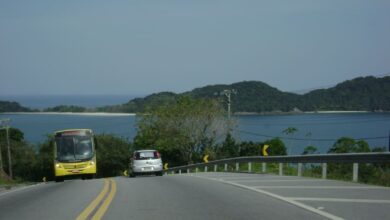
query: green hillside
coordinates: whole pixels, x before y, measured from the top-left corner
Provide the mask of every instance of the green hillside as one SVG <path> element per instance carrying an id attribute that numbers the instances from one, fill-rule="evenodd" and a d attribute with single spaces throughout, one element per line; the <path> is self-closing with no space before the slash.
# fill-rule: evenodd
<path id="1" fill-rule="evenodd" d="M 144 98 L 139 98 L 131 100 L 127 103 L 121 105 L 109 106 L 98 108 L 98 111 L 115 112 L 141 112 L 145 110 L 146 106 L 150 107 L 169 104 L 175 101 L 180 96 L 186 95 L 198 98 L 207 98 L 226 100 L 222 93 L 225 90 L 234 90 L 238 92 L 231 96 L 232 108 L 232 112 L 254 112 L 258 113 L 269 112 L 314 111 L 350 110 L 371 111 L 390 111 L 390 77 L 377 78 L 372 76 L 368 77 L 362 77 L 346 81 L 328 89 L 323 89 L 317 90 L 301 95 L 281 91 L 262 82 L 256 81 L 248 81 L 240 82 L 229 85 L 211 85 L 195 89 L 191 91 L 179 94 L 169 92 L 165 92 L 153 94 Z"/>
<path id="2" fill-rule="evenodd" d="M 238 92 L 231 95 L 232 109 L 233 112 L 251 112 L 255 113 L 274 112 L 309 111 L 331 111 L 336 110 L 345 111 L 349 110 L 372 111 L 390 111 L 390 76 L 379 78 L 370 76 L 368 77 L 361 77 L 346 81 L 338 84 L 332 88 L 315 90 L 305 94 L 301 95 L 281 91 L 262 82 L 256 81 L 245 81 L 227 85 L 211 85 L 194 89 L 188 92 L 177 94 L 170 92 L 165 92 L 157 93 L 141 98 L 133 99 L 126 103 L 119 105 L 107 106 L 94 109 L 100 112 L 120 112 L 135 113 L 145 111 L 146 107 L 154 107 L 163 105 L 167 105 L 176 101 L 178 97 L 186 95 L 198 98 L 205 98 L 218 99 L 222 102 L 226 102 L 226 98 L 223 94 L 223 90 L 234 90 Z M 30 112 L 34 110 L 21 106 L 18 102 L 0 101 L 0 112 Z M 93 111 L 93 109 L 87 109 L 83 107 L 73 106 L 58 106 L 46 109 L 43 111 L 69 112 L 82 112 Z"/>
<path id="3" fill-rule="evenodd" d="M 146 107 L 152 107 L 157 106 L 166 105 L 175 101 L 179 96 L 177 94 L 169 92 L 160 92 L 162 93 L 158 93 L 147 96 L 144 98 L 136 98 L 132 100 L 131 100 L 127 103 L 120 105 L 108 106 L 97 108 L 97 111 L 102 112 L 120 112 L 131 113 L 142 112 L 144 111 Z"/>
<path id="4" fill-rule="evenodd" d="M 355 110 L 376 111 L 381 110 L 386 111 L 390 111 L 390 76 L 381 78 L 369 77 L 362 77 L 346 81 L 335 86 L 335 87 L 327 89 L 316 90 L 303 95 L 299 108 L 306 111 L 321 110 Z"/>
<path id="5" fill-rule="evenodd" d="M 30 109 L 22 106 L 18 103 L 16 102 L 4 101 L 0 101 L 0 113 L 5 112 L 29 112 L 34 111 Z"/>

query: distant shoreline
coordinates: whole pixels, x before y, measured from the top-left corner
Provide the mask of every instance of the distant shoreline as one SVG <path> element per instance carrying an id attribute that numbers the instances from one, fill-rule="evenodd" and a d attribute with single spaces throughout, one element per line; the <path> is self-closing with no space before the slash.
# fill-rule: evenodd
<path id="1" fill-rule="evenodd" d="M 306 114 L 327 114 L 342 113 L 373 113 L 370 111 L 310 111 L 308 112 L 303 112 Z"/>
<path id="2" fill-rule="evenodd" d="M 386 111 L 375 112 L 369 111 L 308 111 L 306 112 L 265 112 L 261 113 L 251 112 L 240 112 L 234 113 L 234 115 L 239 116 L 248 116 L 253 115 L 257 116 L 266 115 L 292 115 L 315 114 L 353 114 L 358 113 L 356 114 L 373 113 L 390 113 L 390 112 Z M 0 113 L 0 115 L 12 114 L 17 115 L 63 115 L 84 116 L 103 116 L 101 117 L 108 116 L 136 116 L 136 113 L 121 113 L 101 112 L 2 112 L 4 113 Z"/>
<path id="3" fill-rule="evenodd" d="M 3 112 L 5 113 L 0 113 L 0 115 L 10 114 L 27 115 L 71 115 L 90 116 L 134 116 L 137 114 L 133 113 L 118 113 L 100 112 Z"/>
<path id="4" fill-rule="evenodd" d="M 386 112 L 381 112 L 363 111 L 309 111 L 305 112 L 299 111 L 293 111 L 289 112 L 264 112 L 260 113 L 254 112 L 238 112 L 233 114 L 236 115 L 240 116 L 251 115 L 294 115 L 313 114 L 342 114 L 361 113 L 388 113 Z"/>

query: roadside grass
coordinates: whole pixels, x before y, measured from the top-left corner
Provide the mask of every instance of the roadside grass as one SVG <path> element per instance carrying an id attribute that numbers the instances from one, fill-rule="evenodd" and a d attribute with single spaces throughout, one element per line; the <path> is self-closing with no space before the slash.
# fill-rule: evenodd
<path id="1" fill-rule="evenodd" d="M 5 189 L 9 189 L 14 185 L 16 184 L 14 181 L 6 179 L 0 176 L 0 187 L 4 187 Z"/>
<path id="2" fill-rule="evenodd" d="M 1 176 L 0 177 L 0 188 L 10 189 L 15 186 L 23 184 L 27 184 L 30 182 L 26 182 L 19 178 L 12 180 L 10 180 Z"/>

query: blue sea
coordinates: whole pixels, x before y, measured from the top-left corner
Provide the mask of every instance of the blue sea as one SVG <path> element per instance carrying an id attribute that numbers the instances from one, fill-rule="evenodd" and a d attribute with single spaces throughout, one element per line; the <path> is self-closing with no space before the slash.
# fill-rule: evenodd
<path id="1" fill-rule="evenodd" d="M 234 118 L 235 129 L 233 134 L 235 139 L 239 141 L 252 141 L 259 142 L 264 141 L 273 137 L 281 137 L 287 147 L 289 154 L 301 154 L 304 148 L 309 145 L 317 146 L 320 152 L 325 153 L 334 143 L 339 137 L 348 137 L 365 140 L 369 143 L 371 147 L 384 147 L 389 148 L 390 113 L 332 113 L 318 114 L 282 115 L 258 115 L 236 116 Z M 0 119 L 5 118 L 11 118 L 11 127 L 16 127 L 24 132 L 26 141 L 36 145 L 43 142 L 47 136 L 57 130 L 72 128 L 91 128 L 98 134 L 106 133 L 115 135 L 132 141 L 136 133 L 136 123 L 137 119 L 135 115 L 115 115 L 111 114 L 103 115 L 79 115 L 75 114 L 71 115 L 51 114 L 0 114 Z M 43 96 L 33 95 L 20 95 L 8 96 L 0 95 L 0 100 L 17 101 L 23 106 L 38 109 L 42 109 L 59 105 L 76 105 L 86 107 L 96 107 L 110 105 L 123 104 L 136 97 L 144 97 L 140 95 L 69 95 L 63 96 L 47 95 Z M 289 135 L 285 135 L 282 131 L 289 127 L 298 128 L 296 133 Z"/>
<path id="2" fill-rule="evenodd" d="M 306 146 L 313 145 L 317 147 L 321 153 L 325 153 L 334 143 L 339 137 L 349 137 L 366 140 L 370 145 L 370 147 L 389 147 L 390 113 L 330 113 L 328 114 L 275 115 L 269 115 L 265 116 L 259 115 L 238 116 L 234 117 L 235 124 L 234 137 L 239 141 L 254 141 L 259 142 L 264 141 L 273 137 L 280 137 L 287 146 L 289 154 L 301 154 Z M 132 141 L 136 133 L 136 125 L 137 117 L 133 115 L 79 115 L 23 114 L 0 114 L 0 119 L 5 118 L 11 118 L 11 127 L 16 127 L 24 132 L 26 141 L 36 144 L 43 142 L 47 136 L 57 130 L 72 128 L 90 128 L 99 134 L 112 134 Z M 283 134 L 282 131 L 289 127 L 295 127 L 298 131 L 290 135 Z"/>

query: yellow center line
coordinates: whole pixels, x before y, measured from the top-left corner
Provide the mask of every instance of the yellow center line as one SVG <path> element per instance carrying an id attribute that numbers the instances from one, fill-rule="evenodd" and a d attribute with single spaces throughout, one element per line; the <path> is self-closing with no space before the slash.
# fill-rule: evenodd
<path id="1" fill-rule="evenodd" d="M 92 220 L 100 220 L 103 216 L 107 210 L 110 204 L 116 193 L 116 182 L 114 180 L 110 179 L 111 183 L 111 189 L 108 196 L 107 197 L 103 203 L 92 218 Z"/>
<path id="2" fill-rule="evenodd" d="M 102 213 L 99 208 L 98 212 L 96 213 L 101 212 L 101 214 L 98 219 L 102 217 L 104 213 L 107 209 L 111 201 L 115 194 L 116 190 L 116 185 L 114 180 L 110 180 L 104 179 L 104 185 L 103 189 L 95 199 L 89 204 L 87 208 L 85 208 L 83 212 L 75 219 L 78 220 L 84 220 L 88 218 L 88 217 L 96 208 L 101 202 L 106 195 L 110 187 L 110 181 L 111 183 L 111 191 L 110 191 L 108 196 L 100 207 L 105 209 Z M 103 206 L 107 203 L 106 207 Z M 95 214 L 94 218 L 95 220 L 95 216 L 98 214 Z"/>

